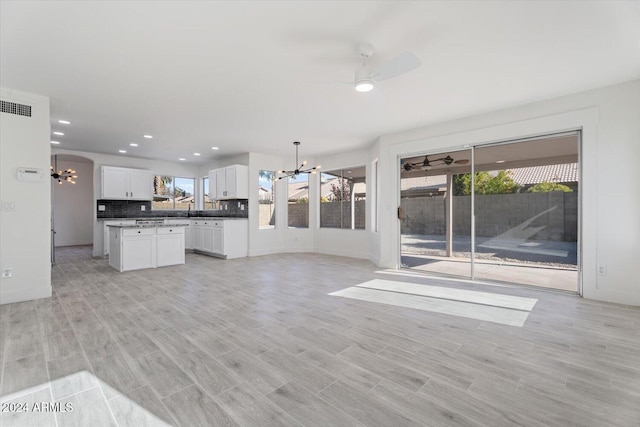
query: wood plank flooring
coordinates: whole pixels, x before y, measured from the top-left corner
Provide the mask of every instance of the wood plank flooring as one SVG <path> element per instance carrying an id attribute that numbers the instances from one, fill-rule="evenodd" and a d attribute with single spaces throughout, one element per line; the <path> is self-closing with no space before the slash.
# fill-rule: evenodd
<path id="1" fill-rule="evenodd" d="M 268 426 L 406 426 L 513 426 L 640 426 L 640 308 L 584 300 L 576 296 L 530 289 L 484 286 L 434 278 L 380 272 L 368 261 L 313 254 L 284 254 L 227 261 L 188 253 L 186 265 L 123 273 L 108 268 L 106 259 L 92 259 L 90 246 L 58 249 L 52 276 L 54 295 L 49 299 L 0 306 L 0 393 L 2 402 L 27 403 L 50 401 L 72 404 L 73 412 L 0 413 L 0 425 L 75 426 L 79 425 Z M 335 292 L 376 278 L 538 299 L 522 328 L 480 320 L 332 296 Z"/>

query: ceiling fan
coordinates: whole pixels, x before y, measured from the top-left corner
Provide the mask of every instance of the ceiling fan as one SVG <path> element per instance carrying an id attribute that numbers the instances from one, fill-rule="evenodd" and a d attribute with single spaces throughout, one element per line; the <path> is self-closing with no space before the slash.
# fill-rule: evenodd
<path id="1" fill-rule="evenodd" d="M 404 163 L 402 168 L 406 171 L 410 171 L 416 168 L 420 170 L 430 170 L 434 165 L 443 164 L 447 165 L 456 164 L 462 165 L 470 163 L 468 159 L 464 159 L 456 160 L 449 155 L 445 157 L 430 160 L 427 155 L 423 162 L 413 163 Z"/>
<path id="2" fill-rule="evenodd" d="M 374 54 L 374 47 L 368 43 L 364 43 L 359 46 L 358 50 L 362 60 L 362 64 L 357 70 L 355 74 L 355 89 L 359 92 L 368 92 L 374 88 L 374 83 L 400 76 L 411 71 L 421 65 L 421 61 L 412 53 L 407 51 L 393 58 L 376 68 L 371 68 L 368 63 L 369 58 Z"/>

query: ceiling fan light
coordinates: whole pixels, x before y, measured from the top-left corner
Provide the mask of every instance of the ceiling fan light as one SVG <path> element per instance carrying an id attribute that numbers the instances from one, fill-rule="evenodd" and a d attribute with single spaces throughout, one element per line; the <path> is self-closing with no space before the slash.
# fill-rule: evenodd
<path id="1" fill-rule="evenodd" d="M 355 90 L 359 92 L 367 92 L 371 91 L 374 87 L 373 81 L 368 79 L 362 79 L 364 80 L 360 80 L 355 83 Z"/>

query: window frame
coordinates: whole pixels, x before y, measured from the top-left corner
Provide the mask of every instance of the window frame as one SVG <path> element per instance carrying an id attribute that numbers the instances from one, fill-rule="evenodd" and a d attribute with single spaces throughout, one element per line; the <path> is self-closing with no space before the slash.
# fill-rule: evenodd
<path id="1" fill-rule="evenodd" d="M 330 170 L 325 170 L 320 173 L 319 182 L 320 187 L 318 200 L 319 204 L 318 227 L 322 229 L 359 230 L 367 230 L 366 222 L 368 217 L 366 202 L 367 198 L 367 164 L 361 164 L 356 166 L 338 168 Z M 340 189 L 340 226 L 331 226 L 323 225 L 322 205 L 327 201 L 323 202 L 323 175 L 331 175 L 339 179 L 344 180 L 353 184 L 355 190 L 355 184 L 361 183 L 364 184 L 365 189 L 363 201 L 366 203 L 362 210 L 363 217 L 362 226 L 358 227 L 356 219 L 356 209 L 355 202 L 358 201 L 353 191 L 354 200 L 345 200 L 344 191 L 344 183 Z M 365 172 L 362 176 L 363 181 L 356 182 L 356 178 L 350 177 L 348 171 L 357 169 L 361 169 Z M 349 203 L 353 202 L 353 212 L 351 212 L 351 206 L 349 206 L 349 218 L 345 218 L 345 210 L 344 205 L 345 201 Z M 349 188 L 351 189 L 352 184 L 349 184 Z"/>
<path id="2" fill-rule="evenodd" d="M 277 212 L 277 184 L 278 180 L 277 176 L 277 172 L 278 171 L 260 168 L 258 172 L 258 196 L 257 200 L 258 224 L 258 230 L 274 230 L 278 227 Z M 263 188 L 263 180 L 269 179 L 263 175 L 264 171 L 272 174 L 271 183 L 271 194 L 270 198 L 271 203 L 262 203 L 263 201 L 260 195 L 260 189 Z M 272 207 L 269 212 L 270 220 L 268 225 L 263 225 L 261 222 L 261 205 L 271 205 Z"/>
<path id="3" fill-rule="evenodd" d="M 153 175 L 154 185 L 153 197 L 158 195 L 155 190 L 155 181 L 156 177 L 164 177 L 171 178 L 171 191 L 174 193 L 172 199 L 172 207 L 166 208 L 160 208 L 154 207 L 155 200 L 152 200 L 151 205 L 151 211 L 167 211 L 171 210 L 180 211 L 188 211 L 191 206 L 191 210 L 196 210 L 196 186 L 197 182 L 195 177 L 188 177 L 171 175 L 155 174 Z M 187 208 L 176 208 L 176 198 L 175 193 L 176 183 L 176 179 L 190 180 L 193 181 L 192 188 L 193 186 L 193 192 L 191 193 L 192 201 Z"/>
<path id="4" fill-rule="evenodd" d="M 306 182 L 307 188 L 307 193 L 306 197 L 298 198 L 295 203 L 291 203 L 290 198 L 291 195 L 290 190 L 290 185 L 293 177 L 287 177 L 287 227 L 290 229 L 309 229 L 310 225 L 310 186 L 311 180 L 310 174 L 299 174 L 296 178 L 295 176 L 296 182 Z M 306 217 L 303 222 L 307 225 L 295 226 L 291 226 L 291 218 L 290 205 L 297 205 L 299 204 L 306 204 L 307 208 Z M 298 181 L 298 178 L 302 175 L 306 176 L 306 181 L 302 180 Z M 301 203 L 297 200 L 302 200 L 306 198 L 306 203 Z"/>

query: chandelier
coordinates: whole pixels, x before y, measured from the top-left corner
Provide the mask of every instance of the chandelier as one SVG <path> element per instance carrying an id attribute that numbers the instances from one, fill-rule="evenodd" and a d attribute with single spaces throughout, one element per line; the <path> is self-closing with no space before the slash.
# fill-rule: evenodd
<path id="1" fill-rule="evenodd" d="M 279 180 L 284 178 L 293 177 L 297 177 L 300 173 L 312 174 L 316 174 L 321 167 L 320 165 L 311 168 L 303 169 L 307 162 L 305 159 L 298 167 L 299 162 L 298 153 L 298 148 L 301 142 L 296 141 L 292 143 L 295 145 L 296 153 L 296 159 L 295 161 L 296 169 L 287 171 L 283 170 L 276 172 L 279 174 L 284 174 L 284 176 L 277 177 Z"/>
<path id="2" fill-rule="evenodd" d="M 57 180 L 60 185 L 64 181 L 69 182 L 73 184 L 77 183 L 73 179 L 77 178 L 77 175 L 73 175 L 77 172 L 75 170 L 69 169 L 63 170 L 65 171 L 58 170 L 57 161 L 57 155 L 54 156 L 55 167 L 50 165 L 51 175 L 52 179 Z"/>

